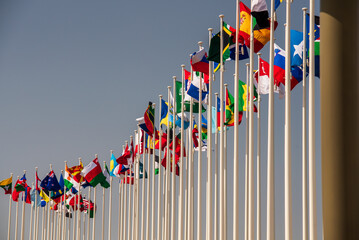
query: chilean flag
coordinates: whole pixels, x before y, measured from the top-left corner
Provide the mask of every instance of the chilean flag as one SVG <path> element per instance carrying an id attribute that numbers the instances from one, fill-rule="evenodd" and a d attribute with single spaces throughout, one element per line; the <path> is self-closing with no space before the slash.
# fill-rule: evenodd
<path id="1" fill-rule="evenodd" d="M 207 75 L 209 75 L 209 62 L 207 59 L 207 54 L 204 49 L 199 50 L 199 51 L 192 54 L 191 57 L 190 63 L 191 63 L 193 71 L 196 71 L 201 72 Z"/>
<path id="2" fill-rule="evenodd" d="M 280 86 L 281 82 L 284 86 L 285 84 L 285 51 L 282 49 L 276 44 L 273 45 L 275 45 L 274 54 L 274 75 L 275 85 Z M 290 70 L 292 71 L 291 86 L 291 91 L 302 79 L 302 77 L 300 73 L 300 68 L 298 67 L 294 67 Z"/>

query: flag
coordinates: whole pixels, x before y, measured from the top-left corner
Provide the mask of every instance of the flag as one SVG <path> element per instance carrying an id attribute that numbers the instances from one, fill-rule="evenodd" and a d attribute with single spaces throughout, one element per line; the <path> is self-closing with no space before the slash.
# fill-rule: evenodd
<path id="1" fill-rule="evenodd" d="M 181 128 L 182 121 L 182 117 L 183 117 L 184 125 L 184 130 L 186 130 L 189 126 L 189 120 L 186 115 L 185 113 L 178 113 L 177 115 L 176 126 L 179 126 L 177 127 Z"/>
<path id="2" fill-rule="evenodd" d="M 76 165 L 70 168 L 66 168 L 68 169 L 66 170 L 69 174 L 71 176 L 69 180 L 73 185 L 73 187 L 77 190 L 79 190 L 82 182 L 83 180 L 83 176 L 82 178 L 81 172 L 83 168 L 83 165 L 81 161 L 79 165 Z"/>
<path id="3" fill-rule="evenodd" d="M 161 136 L 161 151 L 165 150 L 164 149 L 167 145 L 167 135 L 166 133 L 162 133 Z M 159 143 L 159 139 L 156 139 L 155 144 L 155 149 L 160 149 Z"/>
<path id="4" fill-rule="evenodd" d="M 202 135 L 202 139 L 207 139 L 207 131 L 208 133 L 207 128 L 207 119 L 202 115 L 201 114 L 202 118 L 202 129 L 201 127 Z"/>
<path id="5" fill-rule="evenodd" d="M 253 18 L 253 23 L 254 51 L 255 53 L 259 52 L 263 48 L 266 43 L 270 41 L 270 20 L 268 20 L 268 11 L 264 9 L 266 9 L 266 3 L 264 8 L 263 0 L 256 0 L 258 3 L 254 9 L 257 12 L 252 12 L 253 16 L 257 16 Z M 251 32 L 250 25 L 250 20 L 251 10 L 242 2 L 240 2 L 240 20 L 241 22 L 239 36 L 239 41 L 246 44 L 246 46 L 250 48 L 250 36 Z M 275 30 L 278 24 L 275 20 L 274 28 Z"/>
<path id="6" fill-rule="evenodd" d="M 204 49 L 203 47 L 202 49 L 196 52 L 195 52 L 191 55 L 191 59 L 190 61 L 193 71 L 197 71 L 203 73 L 207 75 L 209 75 L 209 63 L 207 59 L 207 54 Z"/>
<path id="7" fill-rule="evenodd" d="M 303 38 L 303 33 L 295 30 L 291 30 L 291 44 L 290 42 L 291 48 L 291 52 L 290 50 L 291 56 L 291 66 L 302 66 L 303 64 L 303 56 L 304 48 L 303 50 L 304 45 Z"/>
<path id="8" fill-rule="evenodd" d="M 144 171 L 144 167 L 142 162 L 140 160 L 139 162 L 139 178 L 142 179 L 143 177 L 148 178 L 147 171 Z"/>
<path id="9" fill-rule="evenodd" d="M 192 138 L 194 146 L 195 149 L 193 150 L 198 151 L 199 147 L 199 135 L 198 137 L 199 132 L 197 124 L 194 119 L 193 123 Z M 202 151 L 206 151 L 207 149 L 207 145 L 203 138 L 202 140 Z M 203 129 L 201 134 L 203 135 Z M 203 127 L 203 124 L 202 125 Z"/>
<path id="10" fill-rule="evenodd" d="M 146 125 L 144 118 L 145 117 L 139 117 L 141 118 L 137 118 L 136 120 L 138 124 L 141 129 L 142 130 L 147 133 L 149 132 L 149 130 Z"/>
<path id="11" fill-rule="evenodd" d="M 175 98 L 174 100 L 171 92 L 170 96 L 171 100 L 171 104 L 174 105 L 174 101 L 176 101 L 176 112 L 178 113 L 182 112 L 182 82 L 176 81 L 176 89 Z M 191 73 L 185 70 L 185 88 L 184 107 L 184 111 L 189 113 L 190 109 L 190 96 L 188 95 L 188 91 L 191 84 Z M 195 101 L 194 100 L 193 107 L 193 113 L 198 113 L 199 109 L 199 103 Z M 204 112 L 205 110 L 202 106 L 202 111 Z M 170 109 L 170 114 L 171 114 L 173 109 Z"/>
<path id="12" fill-rule="evenodd" d="M 278 87 L 280 82 L 281 83 L 284 85 L 285 85 L 285 51 L 278 46 L 277 44 L 274 44 L 274 75 L 275 83 Z M 293 72 L 292 71 L 291 86 L 291 91 L 302 79 L 303 78 L 299 79 L 297 78 L 301 76 L 298 74 L 293 74 Z"/>
<path id="13" fill-rule="evenodd" d="M 169 112 L 168 109 L 168 103 L 166 102 L 162 99 L 161 100 L 161 114 L 160 125 L 165 125 L 167 126 Z"/>
<path id="14" fill-rule="evenodd" d="M 94 213 L 96 209 L 94 204 L 93 202 L 89 200 L 84 197 L 83 198 L 83 202 L 84 212 L 89 214 L 91 219 L 92 218 L 94 217 Z"/>
<path id="15" fill-rule="evenodd" d="M 48 196 L 48 192 L 47 194 L 43 188 L 40 193 L 40 195 L 42 198 L 46 203 L 50 201 L 50 197 Z"/>
<path id="16" fill-rule="evenodd" d="M 314 16 L 314 54 L 315 60 L 314 58 L 315 64 L 315 75 L 316 77 L 320 77 L 320 17 L 318 16 Z M 306 42 L 307 40 L 308 53 L 308 57 L 309 55 L 309 51 L 310 51 L 309 47 L 309 43 L 310 19 L 310 15 L 308 14 L 306 15 L 307 31 L 307 37 Z M 309 68 L 307 68 L 307 71 L 309 71 Z"/>
<path id="17" fill-rule="evenodd" d="M 154 108 L 152 106 L 152 102 L 149 102 L 148 107 L 145 112 L 144 117 L 144 121 L 147 128 L 148 129 L 147 133 L 152 136 L 154 132 L 155 129 L 154 124 L 154 113 L 155 115 Z"/>
<path id="18" fill-rule="evenodd" d="M 105 165 L 103 172 L 104 177 L 105 175 L 105 180 L 101 182 L 100 181 L 101 186 L 105 188 L 109 188 L 110 186 L 110 173 L 106 164 Z"/>
<path id="19" fill-rule="evenodd" d="M 84 177 L 91 185 L 91 186 L 95 187 L 100 183 L 106 181 L 106 178 L 102 172 L 102 170 L 97 158 L 96 158 L 91 162 L 87 165 L 87 166 L 83 168 L 82 173 Z"/>
<path id="20" fill-rule="evenodd" d="M 118 164 L 122 164 L 126 165 L 130 164 L 128 163 L 128 159 L 131 157 L 131 153 L 128 145 L 127 143 L 124 151 L 120 157 L 116 159 L 116 161 Z"/>
<path id="21" fill-rule="evenodd" d="M 41 206 L 41 198 L 38 191 L 36 189 L 32 189 L 30 193 L 31 201 L 34 202 L 34 205 L 39 206 Z"/>
<path id="22" fill-rule="evenodd" d="M 201 88 L 202 94 L 202 102 L 206 104 L 207 104 L 208 92 L 208 82 L 207 85 L 204 81 L 203 75 L 202 74 L 198 72 L 194 72 L 193 75 L 193 79 L 191 82 L 189 89 L 187 90 L 187 94 L 185 98 L 185 101 L 190 101 L 190 99 L 188 96 L 192 97 L 193 98 L 198 101 L 199 101 L 199 95 L 201 80 L 202 82 L 202 90 Z"/>
<path id="23" fill-rule="evenodd" d="M 226 101 L 225 120 L 224 124 L 228 126 L 234 126 L 234 102 L 235 102 L 234 98 L 230 93 L 228 89 L 227 88 L 226 95 Z M 241 123 L 243 114 L 243 111 L 239 111 L 238 116 L 238 125 Z M 242 108 L 243 110 L 243 105 Z M 240 106 L 239 107 L 240 109 Z"/>
<path id="24" fill-rule="evenodd" d="M 41 182 L 41 180 L 38 176 L 37 170 L 35 173 L 35 187 L 38 192 L 40 192 L 40 187 L 39 189 L 38 182 L 42 183 Z"/>
<path id="25" fill-rule="evenodd" d="M 161 165 L 167 169 L 166 165 L 167 161 L 166 163 L 167 159 L 167 148 L 165 151 L 164 157 L 161 162 Z M 169 154 L 170 164 L 170 170 L 172 173 L 172 158 L 173 160 L 172 154 Z M 176 175 L 179 176 L 179 168 L 178 164 L 174 166 L 176 166 Z"/>
<path id="26" fill-rule="evenodd" d="M 10 178 L 2 180 L 1 182 L 0 180 L 0 187 L 4 189 L 6 195 L 7 194 L 11 194 L 12 192 L 12 177 L 10 177 Z"/>
<path id="27" fill-rule="evenodd" d="M 268 10 L 266 2 L 266 0 L 252 0 L 251 7 L 252 8 L 251 11 L 252 16 L 255 18 L 256 22 L 259 27 L 259 29 L 267 28 L 271 27 L 270 26 L 268 19 L 269 17 Z"/>
<path id="28" fill-rule="evenodd" d="M 114 169 L 116 168 L 118 164 L 115 157 L 113 153 L 111 153 L 110 168 L 110 176 L 116 176 L 114 173 Z"/>
<path id="29" fill-rule="evenodd" d="M 55 171 L 51 171 L 48 175 L 48 179 L 47 186 L 44 188 L 47 189 L 49 191 L 53 191 L 57 192 L 61 190 L 61 187 L 54 172 Z"/>
<path id="30" fill-rule="evenodd" d="M 65 187 L 63 175 L 62 174 L 60 175 L 59 184 L 61 188 L 61 191 L 64 192 L 64 185 Z"/>
<path id="31" fill-rule="evenodd" d="M 284 0 L 275 0 L 275 12 L 279 6 L 283 1 Z"/>
<path id="32" fill-rule="evenodd" d="M 25 201 L 24 199 L 22 200 L 29 204 L 31 204 L 31 187 L 27 185 L 26 185 L 24 193 L 24 195 Z"/>
<path id="33" fill-rule="evenodd" d="M 65 186 L 67 191 L 68 191 L 73 187 L 73 183 L 71 182 L 71 178 L 72 178 L 70 174 L 69 173 L 68 168 L 66 163 L 65 167 L 65 171 L 64 184 L 64 188 Z"/>

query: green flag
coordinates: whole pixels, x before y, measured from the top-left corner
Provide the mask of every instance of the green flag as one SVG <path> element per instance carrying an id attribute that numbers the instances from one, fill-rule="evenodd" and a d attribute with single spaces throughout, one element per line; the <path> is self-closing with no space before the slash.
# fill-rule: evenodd
<path id="1" fill-rule="evenodd" d="M 176 105 L 176 111 L 177 113 L 181 113 L 182 111 L 181 107 L 182 101 L 182 82 L 176 81 L 176 93 L 175 97 Z M 193 113 L 198 113 L 199 111 L 199 104 L 198 102 L 194 102 L 193 105 Z M 186 112 L 190 112 L 190 103 L 185 101 L 184 106 L 184 111 Z M 202 106 L 202 112 L 204 112 L 207 110 Z"/>

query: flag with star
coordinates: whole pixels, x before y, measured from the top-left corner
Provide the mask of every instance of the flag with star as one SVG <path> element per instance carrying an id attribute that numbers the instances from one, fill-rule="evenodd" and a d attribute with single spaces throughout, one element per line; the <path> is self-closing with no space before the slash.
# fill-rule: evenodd
<path id="1" fill-rule="evenodd" d="M 291 30 L 291 66 L 302 66 L 303 62 L 303 51 L 304 53 L 303 44 L 303 33 L 295 30 Z"/>
<path id="2" fill-rule="evenodd" d="M 0 180 L 0 187 L 4 189 L 6 195 L 7 194 L 11 194 L 12 192 L 12 177 L 10 177 L 10 178 L 2 180 L 1 182 Z"/>

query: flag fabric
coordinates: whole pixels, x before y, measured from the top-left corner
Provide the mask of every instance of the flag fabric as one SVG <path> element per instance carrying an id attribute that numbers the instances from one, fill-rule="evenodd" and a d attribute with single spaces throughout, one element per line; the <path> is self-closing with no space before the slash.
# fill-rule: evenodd
<path id="1" fill-rule="evenodd" d="M 91 186 L 95 187 L 100 183 L 106 181 L 106 178 L 102 172 L 102 170 L 97 158 L 96 158 L 91 162 L 87 165 L 87 166 L 83 168 L 82 173 L 85 179 L 89 182 Z"/>
<path id="2" fill-rule="evenodd" d="M 145 170 L 144 169 L 143 163 L 140 161 L 139 162 L 139 177 L 141 180 L 144 176 L 144 178 L 148 178 L 147 171 Z"/>
<path id="3" fill-rule="evenodd" d="M 2 180 L 1 182 L 0 180 L 0 187 L 4 189 L 6 195 L 7 194 L 11 194 L 12 192 L 12 177 L 10 177 L 10 178 Z"/>
<path id="4" fill-rule="evenodd" d="M 49 191 L 54 191 L 56 192 L 61 190 L 61 187 L 54 172 L 55 171 L 51 171 L 48 175 L 48 179 L 47 186 L 45 187 L 43 187 Z"/>
<path id="5" fill-rule="evenodd" d="M 42 183 L 41 182 L 41 180 L 38 176 L 37 170 L 35 173 L 35 187 L 38 192 L 40 191 L 40 189 L 38 185 L 38 182 Z"/>
<path id="6" fill-rule="evenodd" d="M 208 134 L 207 127 L 207 123 L 208 125 L 207 120 L 203 115 L 202 113 L 201 117 L 202 115 L 202 129 L 201 127 L 202 135 L 202 139 L 207 139 L 207 134 L 208 136 L 207 132 Z"/>
<path id="7" fill-rule="evenodd" d="M 110 166 L 110 176 L 116 176 L 114 173 L 114 169 L 116 168 L 118 164 L 115 157 L 113 153 L 111 153 Z"/>
<path id="8" fill-rule="evenodd" d="M 32 189 L 30 193 L 31 201 L 34 202 L 34 205 L 39 206 L 41 206 L 41 198 L 38 191 L 36 189 Z"/>
<path id="9" fill-rule="evenodd" d="M 303 48 L 304 46 L 303 37 L 303 33 L 295 30 L 291 30 L 291 44 L 290 42 L 291 48 L 291 66 L 302 66 L 303 64 L 303 53 L 306 52 Z"/>
<path id="10" fill-rule="evenodd" d="M 81 174 L 82 168 L 83 170 L 83 165 L 81 161 L 79 165 L 76 165 L 70 168 L 65 168 L 68 173 L 70 177 L 69 180 L 73 185 L 74 188 L 78 191 L 80 188 L 81 184 L 83 180 L 83 176 Z"/>
<path id="11" fill-rule="evenodd" d="M 46 203 L 50 201 L 50 197 L 48 196 L 48 192 L 47 194 L 43 188 L 40 193 L 40 195 L 42 198 Z"/>
<path id="12" fill-rule="evenodd" d="M 116 159 L 116 161 L 118 164 L 122 164 L 126 165 L 130 164 L 128 162 L 128 160 L 131 156 L 131 154 L 128 144 L 126 144 L 125 150 L 123 152 L 120 157 Z"/>
<path id="13" fill-rule="evenodd" d="M 25 188 L 24 194 L 24 198 L 26 198 L 22 200 L 29 204 L 31 204 L 31 187 L 27 185 Z"/>
<path id="14" fill-rule="evenodd" d="M 199 149 L 199 135 L 198 137 L 199 132 L 197 124 L 195 120 L 194 119 L 193 123 L 192 138 L 195 152 L 196 151 L 200 150 Z M 201 143 L 202 147 L 201 150 L 204 151 L 208 150 L 207 149 L 207 145 L 203 138 L 202 140 L 202 145 Z M 202 132 L 201 135 L 203 132 L 202 130 Z M 203 124 L 202 125 L 203 127 Z"/>
<path id="15" fill-rule="evenodd" d="M 270 21 L 267 16 L 268 16 L 268 11 L 264 10 L 263 0 L 256 0 L 258 3 L 255 9 L 258 12 L 252 12 L 257 18 L 253 17 L 253 23 L 254 51 L 255 53 L 259 52 L 263 48 L 266 43 L 270 41 Z M 250 33 L 251 35 L 250 22 L 251 10 L 242 2 L 240 2 L 240 19 L 241 23 L 240 28 L 240 32 L 238 33 L 239 41 L 246 44 L 246 46 L 250 48 Z M 274 28 L 275 30 L 278 24 L 275 20 Z M 266 3 L 265 6 L 266 8 Z"/>
<path id="16" fill-rule="evenodd" d="M 152 136 L 154 132 L 155 129 L 154 124 L 154 109 L 152 105 L 152 102 L 149 102 L 148 107 L 145 112 L 144 117 L 144 121 L 146 126 L 148 130 L 147 133 Z"/>
<path id="17" fill-rule="evenodd" d="M 184 125 L 184 130 L 186 130 L 189 126 L 189 120 L 186 115 L 185 113 L 179 113 L 178 112 L 177 117 L 176 123 L 175 121 L 177 127 L 181 128 L 182 120 L 183 117 Z"/>
<path id="18" fill-rule="evenodd" d="M 12 192 L 12 197 L 13 201 L 18 202 L 18 198 L 19 198 L 20 191 L 19 191 L 14 187 L 13 191 Z M 16 187 L 18 185 L 21 184 L 20 180 L 18 178 L 15 184 Z M 21 189 L 25 189 L 23 188 L 25 187 L 21 188 Z"/>
<path id="19" fill-rule="evenodd" d="M 84 212 L 89 214 L 91 219 L 92 218 L 94 217 L 94 213 L 96 209 L 94 204 L 93 202 L 89 200 L 84 197 L 83 196 L 83 200 Z"/>
<path id="20" fill-rule="evenodd" d="M 235 100 L 233 96 L 231 94 L 227 88 L 226 95 L 226 101 L 225 116 L 225 120 L 224 124 L 228 126 L 234 126 L 234 113 L 235 115 L 234 108 L 234 104 Z M 243 114 L 243 111 L 239 111 L 238 114 L 238 125 L 241 123 Z M 243 106 L 242 104 L 242 108 L 243 110 Z"/>
<path id="21" fill-rule="evenodd" d="M 207 53 L 206 53 L 204 48 L 202 48 L 202 49 L 196 52 L 195 52 L 191 55 L 191 59 L 190 61 L 193 71 L 196 71 L 201 72 L 207 75 L 209 75 L 209 63 L 207 59 Z"/>
<path id="22" fill-rule="evenodd" d="M 65 166 L 65 172 L 64 183 L 64 187 L 66 187 L 66 191 L 68 191 L 73 187 L 73 183 L 71 182 L 71 178 L 72 178 L 70 174 L 69 173 L 67 163 Z"/>
<path id="23" fill-rule="evenodd" d="M 187 94 L 185 98 L 185 101 L 190 101 L 190 98 L 187 96 L 189 96 L 195 99 L 195 100 L 199 101 L 199 95 L 201 80 L 202 82 L 202 90 L 201 88 L 202 94 L 202 102 L 205 104 L 207 104 L 208 100 L 208 84 L 205 83 L 203 75 L 198 72 L 194 72 L 193 75 L 193 79 L 191 82 L 189 89 L 187 90 Z"/>
<path id="24" fill-rule="evenodd" d="M 103 172 L 104 177 L 105 175 L 105 180 L 101 182 L 100 183 L 102 187 L 107 189 L 108 188 L 110 187 L 110 173 L 106 164 L 105 165 Z"/>
<path id="25" fill-rule="evenodd" d="M 252 0 L 251 7 L 252 8 L 251 11 L 252 16 L 256 19 L 256 22 L 260 29 L 267 28 L 269 28 L 270 27 L 268 19 L 269 17 L 268 10 L 266 2 L 266 0 Z"/>
<path id="26" fill-rule="evenodd" d="M 275 83 L 278 87 L 281 82 L 284 86 L 285 84 L 285 51 L 282 49 L 276 44 L 274 44 L 274 75 Z M 293 73 L 293 71 L 292 70 L 291 87 L 291 91 L 302 79 L 301 77 L 300 79 L 300 74 L 297 74 L 300 72 Z M 298 67 L 294 69 L 298 70 Z"/>
<path id="27" fill-rule="evenodd" d="M 166 133 L 162 133 L 161 136 L 161 151 L 165 150 L 164 149 L 167 145 L 167 135 Z M 160 149 L 159 143 L 159 139 L 156 139 L 155 144 L 155 149 Z"/>
<path id="28" fill-rule="evenodd" d="M 136 137 L 136 141 L 135 145 L 136 143 L 135 150 L 135 155 L 138 154 L 143 154 L 143 150 L 144 146 L 143 145 L 143 140 L 144 132 L 141 128 L 140 130 L 138 133 L 139 133 Z M 158 135 L 157 133 L 156 135 Z"/>
<path id="29" fill-rule="evenodd" d="M 320 77 L 320 17 L 318 16 L 314 16 L 314 45 L 315 69 L 315 75 L 316 77 Z M 308 14 L 306 15 L 307 31 L 307 37 L 306 42 L 307 40 L 308 53 L 308 57 L 309 55 L 309 50 L 310 52 L 309 45 L 309 41 L 310 21 L 310 15 Z M 309 68 L 307 68 L 307 71 L 309 71 Z"/>
<path id="30" fill-rule="evenodd" d="M 141 129 L 142 130 L 147 133 L 149 132 L 149 130 L 146 125 L 144 118 L 145 117 L 139 117 L 141 118 L 137 118 L 136 120 L 138 124 Z"/>
<path id="31" fill-rule="evenodd" d="M 275 12 L 279 6 L 283 1 L 284 0 L 275 0 Z"/>
<path id="32" fill-rule="evenodd" d="M 176 101 L 176 112 L 178 113 L 182 112 L 181 103 L 182 105 L 182 82 L 176 81 L 176 88 L 175 99 L 173 98 L 172 93 L 171 91 L 170 96 L 170 101 L 172 105 L 174 105 L 174 101 Z M 188 94 L 188 91 L 192 81 L 191 80 L 191 73 L 185 70 L 185 88 L 184 107 L 184 111 L 189 113 L 190 109 L 190 102 L 189 102 L 191 98 Z M 199 111 L 199 103 L 195 101 L 193 101 L 193 113 L 198 113 Z M 204 113 L 205 109 L 202 105 L 202 113 L 203 111 Z M 170 109 L 170 114 L 172 110 L 173 109 Z"/>
<path id="33" fill-rule="evenodd" d="M 168 103 L 164 101 L 166 100 L 161 99 L 161 114 L 160 125 L 164 125 L 167 126 L 169 112 L 168 109 Z"/>
<path id="34" fill-rule="evenodd" d="M 161 162 L 161 165 L 166 169 L 167 169 L 166 164 L 167 166 L 167 148 L 165 151 L 164 157 Z M 173 160 L 172 154 L 169 154 L 170 164 L 170 169 L 171 173 L 173 169 L 172 158 Z M 178 164 L 174 166 L 177 168 L 175 169 L 177 177 L 178 175 L 179 177 L 179 168 Z"/>

